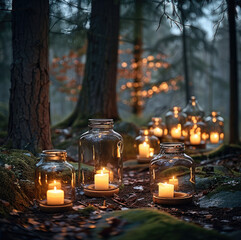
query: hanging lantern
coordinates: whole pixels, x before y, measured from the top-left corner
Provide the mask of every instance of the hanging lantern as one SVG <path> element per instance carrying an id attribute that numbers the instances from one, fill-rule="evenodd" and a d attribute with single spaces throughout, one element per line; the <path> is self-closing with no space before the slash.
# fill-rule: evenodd
<path id="1" fill-rule="evenodd" d="M 113 130 L 113 119 L 89 119 L 89 131 L 81 135 L 79 142 L 79 180 L 84 191 L 85 195 L 92 197 L 105 197 L 112 196 L 119 192 L 120 187 L 122 183 L 123 173 L 122 150 L 123 152 L 123 141 L 122 136 Z"/>

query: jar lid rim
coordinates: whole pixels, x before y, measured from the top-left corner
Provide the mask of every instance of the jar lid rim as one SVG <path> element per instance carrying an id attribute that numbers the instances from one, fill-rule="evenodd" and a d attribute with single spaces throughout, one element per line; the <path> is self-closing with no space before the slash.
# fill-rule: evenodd
<path id="1" fill-rule="evenodd" d="M 41 154 L 43 156 L 51 156 L 49 157 L 58 156 L 63 156 L 63 155 L 67 156 L 67 154 L 66 150 L 55 149 L 51 149 L 49 150 L 43 150 Z"/>

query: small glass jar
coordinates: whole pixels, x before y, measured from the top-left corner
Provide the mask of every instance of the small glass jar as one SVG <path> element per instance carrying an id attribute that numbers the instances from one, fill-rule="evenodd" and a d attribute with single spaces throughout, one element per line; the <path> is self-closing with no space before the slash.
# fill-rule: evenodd
<path id="1" fill-rule="evenodd" d="M 184 143 L 161 143 L 161 152 L 151 161 L 150 166 L 150 186 L 151 192 L 153 196 L 153 201 L 156 203 L 172 205 L 185 204 L 191 202 L 195 191 L 195 166 L 192 158 L 184 153 Z"/>
<path id="2" fill-rule="evenodd" d="M 66 150 L 44 150 L 41 155 L 40 162 L 36 165 L 35 176 L 35 186 L 36 198 L 39 204 L 41 210 L 51 211 L 70 208 L 72 205 L 75 198 L 75 171 L 72 165 L 66 161 L 67 155 Z"/>
<path id="3" fill-rule="evenodd" d="M 167 124 L 168 134 L 174 139 L 178 139 L 180 140 L 184 138 L 182 132 L 183 134 L 183 129 L 186 119 L 186 114 L 182 112 L 180 107 L 174 107 L 168 111 L 165 117 L 166 119 L 166 126 Z"/>
<path id="4" fill-rule="evenodd" d="M 153 134 L 158 138 L 160 139 L 158 140 L 161 140 L 165 133 L 165 126 L 162 122 L 162 118 L 160 117 L 152 117 L 152 121 L 153 123 L 151 129 L 152 131 L 153 129 Z"/>
<path id="5" fill-rule="evenodd" d="M 187 136 L 185 138 L 185 143 L 187 147 L 194 149 L 205 149 L 206 145 L 206 140 L 204 137 L 204 133 L 206 133 L 206 126 L 204 122 L 199 121 L 197 121 L 201 119 L 198 117 L 192 116 L 191 119 L 184 124 L 184 130 L 187 134 Z"/>
<path id="6" fill-rule="evenodd" d="M 224 136 L 224 120 L 220 115 L 220 113 L 213 111 L 211 113 L 205 120 L 207 127 L 207 131 L 209 135 L 209 137 L 208 139 L 210 144 L 219 144 L 223 142 Z"/>
<path id="7" fill-rule="evenodd" d="M 79 181 L 84 191 L 85 195 L 92 197 L 105 197 L 112 196 L 120 191 L 119 190 L 122 183 L 123 173 L 123 163 L 122 159 L 123 145 L 123 140 L 122 136 L 113 130 L 113 119 L 89 119 L 89 131 L 81 135 L 79 142 Z"/>
<path id="8" fill-rule="evenodd" d="M 186 114 L 187 118 L 186 121 L 191 121 L 192 119 L 192 117 L 195 117 L 199 123 L 200 120 L 201 121 L 203 121 L 204 113 L 203 109 L 202 108 L 199 104 L 198 101 L 197 101 L 195 96 L 192 96 L 187 105 L 183 110 L 182 112 L 185 114 Z"/>
<path id="9" fill-rule="evenodd" d="M 160 143 L 159 139 L 155 136 L 153 134 L 153 130 L 143 129 L 141 130 L 140 130 L 139 134 L 140 135 L 135 138 L 135 144 L 134 146 L 136 150 L 137 158 L 139 162 L 149 162 L 153 157 L 154 156 L 158 154 L 160 150 Z"/>

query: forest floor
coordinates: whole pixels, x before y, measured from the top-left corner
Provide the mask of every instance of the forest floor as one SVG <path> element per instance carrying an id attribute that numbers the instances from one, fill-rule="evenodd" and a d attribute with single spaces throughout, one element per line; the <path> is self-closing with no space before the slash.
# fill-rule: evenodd
<path id="1" fill-rule="evenodd" d="M 233 169 L 240 169 L 240 152 L 234 157 L 224 157 L 220 160 L 212 161 L 212 166 L 209 164 L 205 165 L 205 161 L 201 162 L 202 168 L 206 172 L 205 185 L 199 184 L 197 193 L 192 204 L 183 206 L 162 206 L 153 203 L 151 194 L 149 188 L 149 172 L 146 165 L 133 165 L 133 161 L 129 161 L 124 164 L 124 188 L 120 190 L 119 194 L 111 198 L 92 198 L 86 197 L 80 189 L 77 189 L 77 194 L 75 203 L 72 211 L 52 214 L 40 212 L 35 204 L 25 211 L 18 211 L 14 209 L 7 218 L 0 218 L 0 239 L 49 239 L 50 237 L 57 240 L 66 239 L 91 239 L 102 238 L 119 239 L 118 236 L 121 236 L 125 230 L 126 221 L 114 216 L 113 213 L 119 210 L 124 212 L 129 209 L 138 209 L 142 208 L 149 209 L 157 209 L 158 211 L 167 213 L 187 223 L 193 223 L 204 229 L 212 229 L 217 231 L 223 235 L 228 236 L 232 239 L 241 239 L 241 195 L 239 193 L 235 202 L 230 203 L 231 194 L 235 194 L 241 192 L 240 184 L 241 182 L 240 176 L 231 176 L 218 179 L 218 181 L 214 181 L 213 178 L 209 181 L 211 175 L 215 174 L 216 167 L 222 166 L 221 171 L 226 171 L 227 165 Z M 221 191 L 228 195 L 228 200 L 215 198 L 213 206 L 209 204 L 202 206 L 202 199 L 208 198 L 209 202 L 212 202 L 213 192 L 221 186 L 225 189 Z M 108 226 L 99 228 L 100 222 L 104 220 Z M 229 183 L 231 190 L 227 187 Z M 210 187 L 205 187 L 207 183 Z M 211 193 L 211 198 L 207 196 Z"/>

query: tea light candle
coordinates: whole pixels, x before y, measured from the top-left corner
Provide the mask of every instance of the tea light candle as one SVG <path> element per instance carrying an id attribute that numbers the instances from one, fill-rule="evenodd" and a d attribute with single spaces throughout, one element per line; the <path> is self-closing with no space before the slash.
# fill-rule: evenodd
<path id="1" fill-rule="evenodd" d="M 215 132 L 211 132 L 210 135 L 210 142 L 214 144 L 217 144 L 219 141 L 219 133 Z"/>
<path id="2" fill-rule="evenodd" d="M 47 205 L 60 205 L 64 204 L 64 191 L 62 190 L 58 190 L 55 186 L 53 190 L 48 190 L 47 193 Z"/>
<path id="3" fill-rule="evenodd" d="M 58 181 L 55 180 L 51 183 L 49 183 L 48 188 L 49 189 L 54 189 L 55 186 L 57 189 L 61 189 L 61 183 Z"/>
<path id="4" fill-rule="evenodd" d="M 102 171 L 104 174 L 109 174 L 109 180 L 112 181 L 113 181 L 114 178 L 113 173 L 112 171 L 105 168 L 101 169 L 103 170 L 97 170 L 96 172 L 97 174 L 101 174 Z"/>
<path id="5" fill-rule="evenodd" d="M 174 185 L 172 184 L 162 183 L 158 183 L 158 196 L 160 197 L 173 198 L 174 196 Z"/>
<path id="6" fill-rule="evenodd" d="M 199 145 L 201 141 L 201 138 L 200 134 L 194 133 L 195 134 L 191 134 L 190 137 L 190 143 L 193 145 Z"/>
<path id="7" fill-rule="evenodd" d="M 163 130 L 161 128 L 157 127 L 155 128 L 154 128 L 153 132 L 155 136 L 160 137 L 162 137 L 163 133 Z"/>
<path id="8" fill-rule="evenodd" d="M 144 142 L 143 144 L 139 144 L 139 155 L 140 157 L 144 157 L 148 158 L 150 154 L 150 145 L 148 143 Z"/>
<path id="9" fill-rule="evenodd" d="M 95 184 L 95 189 L 98 190 L 108 190 L 109 188 L 109 174 L 107 173 L 103 173 L 102 169 L 100 174 L 96 173 L 98 174 L 95 174 L 94 180 Z"/>
<path id="10" fill-rule="evenodd" d="M 181 128 L 179 127 L 175 127 L 177 128 L 172 128 L 171 130 L 171 134 L 172 138 L 181 138 Z"/>
<path id="11" fill-rule="evenodd" d="M 152 157 L 153 157 L 154 153 L 154 148 L 150 148 L 149 152 L 149 156 Z"/>
<path id="12" fill-rule="evenodd" d="M 173 178 L 169 179 L 169 184 L 173 184 L 174 186 L 174 190 L 177 190 L 178 188 L 178 179 L 176 179 L 173 175 Z"/>

